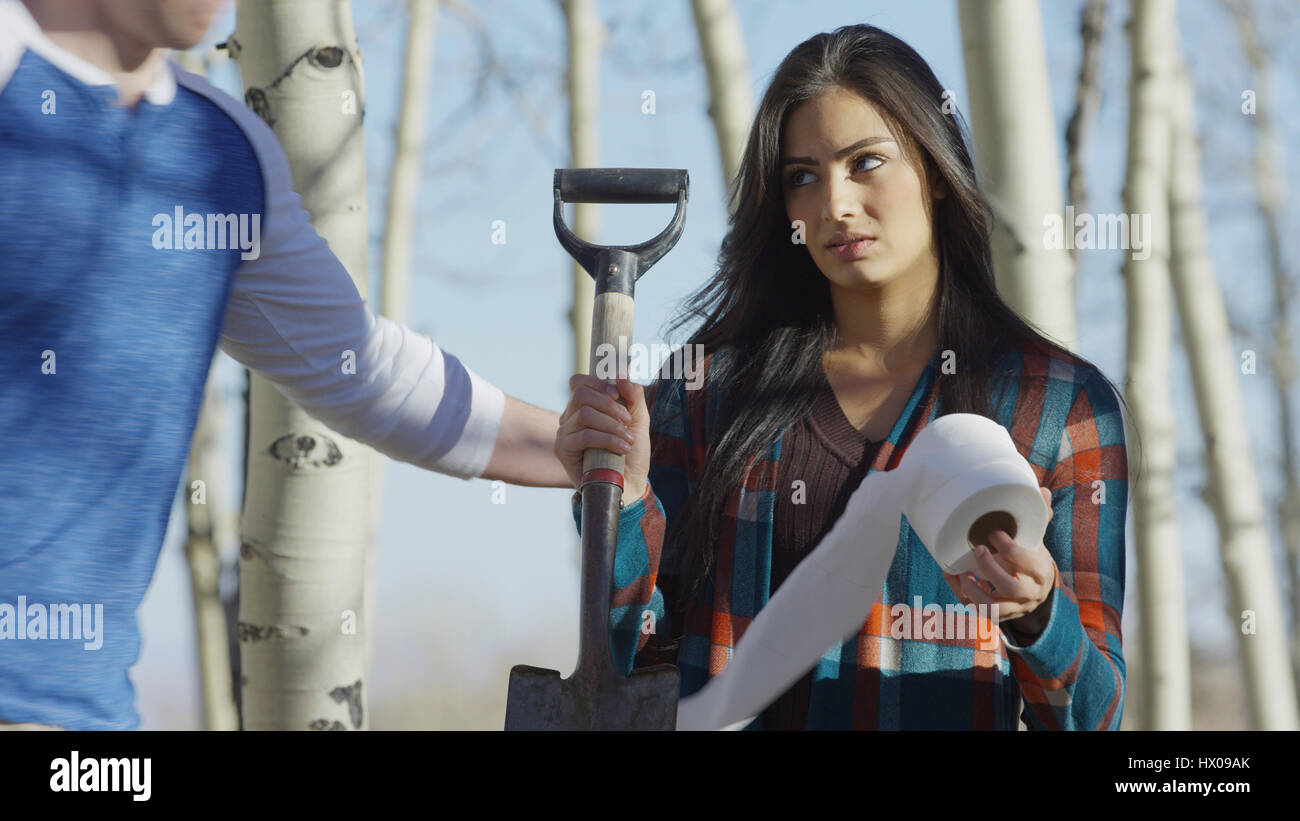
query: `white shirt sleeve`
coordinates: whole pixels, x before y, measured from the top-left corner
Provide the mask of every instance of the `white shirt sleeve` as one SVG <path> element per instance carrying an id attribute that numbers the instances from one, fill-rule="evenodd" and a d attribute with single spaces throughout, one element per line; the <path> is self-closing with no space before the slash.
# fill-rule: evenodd
<path id="1" fill-rule="evenodd" d="M 179 84 L 212 99 L 244 129 L 261 164 L 265 192 L 259 256 L 244 262 L 236 271 L 218 344 L 227 354 L 272 381 L 284 396 L 331 428 L 397 460 L 465 479 L 481 476 L 492 454 L 504 409 L 505 395 L 427 337 L 368 309 L 348 273 L 311 225 L 292 184 L 288 163 L 272 131 L 249 109 L 195 76 L 177 70 Z"/>

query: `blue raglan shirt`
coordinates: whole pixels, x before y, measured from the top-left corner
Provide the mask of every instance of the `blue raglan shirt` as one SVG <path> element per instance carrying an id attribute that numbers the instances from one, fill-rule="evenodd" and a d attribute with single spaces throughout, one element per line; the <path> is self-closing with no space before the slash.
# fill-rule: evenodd
<path id="1" fill-rule="evenodd" d="M 126 673 L 140 651 L 135 615 L 153 572 L 194 426 L 233 274 L 241 262 L 239 249 L 171 253 L 152 248 L 153 217 L 180 204 L 187 213 L 261 214 L 263 193 L 258 167 L 248 142 L 228 116 L 185 90 L 165 109 L 142 100 L 134 111 L 116 105 L 116 88 L 81 84 L 29 50 L 0 97 L 0 265 L 0 427 L 7 441 L 0 454 L 1 601 L 103 603 L 103 647 L 89 652 L 77 641 L 6 640 L 0 647 L 0 717 L 91 729 L 135 726 L 132 693 Z M 42 93 L 54 92 L 55 115 L 42 114 Z"/>
<path id="2" fill-rule="evenodd" d="M 135 729 L 139 722 L 128 672 L 141 651 L 136 612 L 154 571 L 216 346 L 273 380 L 284 394 L 335 429 L 398 459 L 468 479 L 483 472 L 495 441 L 505 396 L 427 338 L 369 312 L 346 272 L 310 226 L 291 187 L 287 164 L 270 130 L 238 102 L 169 64 L 133 110 L 116 104 L 118 90 L 93 68 L 48 42 L 17 0 L 0 1 L 0 443 L 0 721 L 48 723 L 71 729 Z M 256 259 L 244 248 L 173 250 L 155 248 L 159 215 L 172 215 L 179 206 L 185 214 L 258 215 L 262 244 Z M 77 640 L 18 638 L 21 603 L 102 605 L 101 646 Z M 357 351 L 359 380 L 329 379 L 344 349 Z"/>

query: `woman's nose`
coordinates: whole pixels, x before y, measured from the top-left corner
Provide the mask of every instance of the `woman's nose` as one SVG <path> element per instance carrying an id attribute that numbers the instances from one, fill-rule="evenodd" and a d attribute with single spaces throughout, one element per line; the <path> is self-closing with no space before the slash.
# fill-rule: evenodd
<path id="1" fill-rule="evenodd" d="M 829 174 L 824 190 L 823 210 L 822 217 L 824 221 L 835 222 L 854 218 L 860 209 L 860 205 L 856 200 L 853 192 L 855 187 L 850 179 L 845 178 L 841 172 L 837 171 Z"/>

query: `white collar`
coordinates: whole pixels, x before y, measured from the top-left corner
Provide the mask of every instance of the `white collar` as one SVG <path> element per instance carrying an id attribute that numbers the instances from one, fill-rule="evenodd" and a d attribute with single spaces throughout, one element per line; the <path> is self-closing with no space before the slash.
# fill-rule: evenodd
<path id="1" fill-rule="evenodd" d="M 73 78 L 87 85 L 98 86 L 108 85 L 117 88 L 117 83 L 109 73 L 78 56 L 58 46 L 46 37 L 21 0 L 0 0 L 0 39 L 15 40 L 30 49 Z M 162 60 L 159 65 L 154 78 L 144 94 L 144 99 L 154 105 L 169 105 L 175 97 L 178 86 L 170 60 Z"/>

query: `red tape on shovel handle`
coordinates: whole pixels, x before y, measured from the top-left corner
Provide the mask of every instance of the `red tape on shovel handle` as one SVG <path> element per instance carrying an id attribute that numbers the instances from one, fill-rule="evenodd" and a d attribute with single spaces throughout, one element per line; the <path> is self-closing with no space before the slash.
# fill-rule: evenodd
<path id="1" fill-rule="evenodd" d="M 580 485 L 583 486 L 591 482 L 609 482 L 616 485 L 621 489 L 624 487 L 623 475 L 617 471 L 606 468 L 599 468 L 586 471 L 581 478 Z"/>

